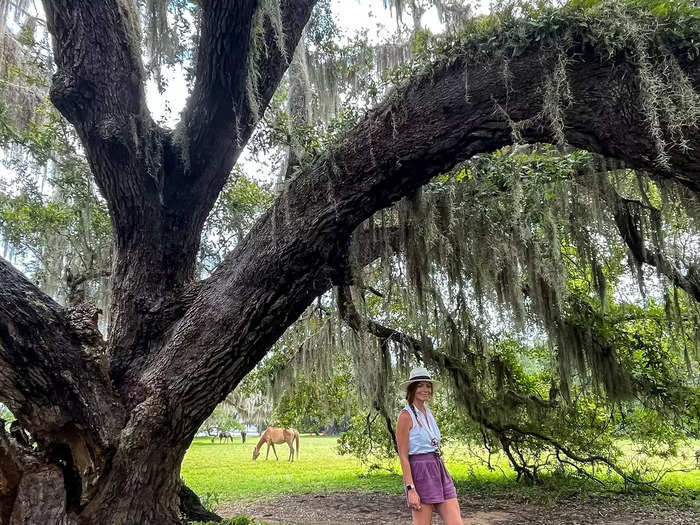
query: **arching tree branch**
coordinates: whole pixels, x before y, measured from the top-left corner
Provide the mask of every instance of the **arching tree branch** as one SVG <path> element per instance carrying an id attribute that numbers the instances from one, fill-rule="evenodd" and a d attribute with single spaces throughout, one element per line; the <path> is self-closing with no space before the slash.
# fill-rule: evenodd
<path id="1" fill-rule="evenodd" d="M 332 150 L 312 161 L 306 171 L 289 183 L 274 205 L 206 282 L 200 294 L 173 333 L 173 337 L 144 376 L 175 375 L 168 388 L 173 399 L 179 399 L 185 405 L 199 405 L 207 391 L 209 399 L 194 409 L 203 419 L 234 386 L 237 378 L 254 365 L 279 335 L 347 266 L 348 236 L 365 219 L 466 158 L 504 146 L 513 140 L 507 118 L 494 110 L 496 102 L 503 105 L 509 100 L 509 115 L 512 120 L 526 121 L 541 111 L 542 86 L 555 59 L 547 60 L 547 51 L 535 48 L 510 61 L 511 84 L 504 83 L 497 62 L 470 69 L 470 99 L 465 98 L 464 79 L 466 64 L 460 61 L 435 66 L 428 76 L 414 79 L 378 108 L 368 113 Z M 608 63 L 592 56 L 584 56 L 571 66 L 569 77 L 574 102 L 566 109 L 566 136 L 573 145 L 621 158 L 632 165 L 650 166 L 653 162 L 638 156 L 641 147 L 654 150 L 643 124 L 623 130 L 615 122 L 619 119 L 644 121 L 640 108 L 631 99 L 628 105 L 601 108 L 603 94 L 624 89 L 636 94 L 635 70 L 632 64 Z M 528 140 L 552 140 L 551 136 L 540 128 L 522 131 Z M 219 369 L 219 380 L 213 392 L 208 376 Z M 691 64 L 688 74 L 695 79 L 699 78 L 700 66 Z M 690 159 L 679 154 L 670 158 L 687 167 Z M 696 133 L 689 138 L 695 146 L 700 140 Z"/>
<path id="2" fill-rule="evenodd" d="M 250 108 L 264 109 L 286 66 L 275 40 L 280 34 L 268 18 L 263 20 L 262 35 L 269 54 L 250 54 L 252 2 L 238 3 L 243 12 L 234 14 L 233 2 L 204 1 L 209 48 L 201 73 L 209 79 L 196 89 L 204 108 L 188 106 L 183 124 L 173 133 L 155 127 L 144 105 L 142 68 L 138 57 L 134 3 L 123 0 L 76 2 L 45 0 L 49 27 L 56 40 L 58 70 L 52 93 L 58 107 L 76 125 L 94 173 L 109 206 L 116 238 L 112 327 L 108 349 L 112 358 L 109 378 L 97 357 L 87 355 L 83 335 L 57 306 L 2 264 L 0 272 L 0 388 L 33 431 L 46 419 L 67 482 L 66 499 L 73 507 L 90 490 L 80 517 L 90 523 L 177 523 L 178 466 L 198 426 L 316 297 L 342 278 L 350 259 L 349 237 L 362 221 L 465 159 L 512 143 L 512 122 L 519 123 L 521 137 L 534 142 L 555 140 L 542 118 L 547 84 L 561 57 L 550 46 L 537 43 L 508 60 L 509 75 L 503 78 L 503 57 L 458 50 L 400 88 L 383 104 L 367 114 L 327 152 L 312 159 L 210 278 L 190 289 L 203 221 L 256 120 Z M 659 153 L 647 130 L 637 66 L 622 55 L 607 60 L 590 49 L 574 50 L 567 73 L 572 102 L 562 109 L 563 137 L 573 145 L 623 160 L 631 166 L 652 169 Z M 689 152 L 669 147 L 666 173 L 699 190 L 700 140 L 696 130 L 688 130 Z M 286 46 L 293 48 L 313 2 L 281 1 Z M 119 447 L 102 463 L 108 470 L 94 475 L 90 451 L 111 438 Z M 700 64 L 679 62 L 697 90 L 700 83 Z M 470 394 L 469 377 L 455 376 L 460 395 Z M 251 66 L 257 60 L 261 77 L 251 93 Z M 239 56 L 226 56 L 239 41 L 249 45 Z M 432 357 L 450 371 L 461 363 Z M 89 435 L 66 451 L 63 443 Z M 179 301 L 185 290 L 194 290 L 191 301 Z M 211 105 L 211 96 L 224 95 L 222 105 Z M 223 27 L 233 23 L 241 25 L 228 36 Z M 123 396 L 112 396 L 110 378 Z M 245 63 L 245 72 L 226 70 Z M 64 400 L 50 399 L 57 391 Z"/>

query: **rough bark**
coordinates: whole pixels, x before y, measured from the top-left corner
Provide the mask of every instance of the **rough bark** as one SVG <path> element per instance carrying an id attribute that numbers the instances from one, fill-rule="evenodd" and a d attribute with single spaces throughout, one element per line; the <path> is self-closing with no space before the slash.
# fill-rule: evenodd
<path id="1" fill-rule="evenodd" d="M 28 281 L 22 274 L 0 258 L 0 366 L 0 390 L 3 394 L 3 401 L 37 440 L 62 434 L 78 421 L 94 442 L 94 447 L 109 447 L 117 430 L 123 426 L 123 414 L 114 408 L 120 406 L 119 398 L 113 392 L 107 372 L 103 346 L 95 328 L 80 323 L 76 315 L 72 320 L 70 314 Z"/>
<path id="2" fill-rule="evenodd" d="M 0 524 L 19 523 L 63 523 L 67 525 L 74 523 L 67 517 L 64 503 L 68 496 L 68 492 L 64 483 L 64 472 L 56 465 L 51 463 L 42 451 L 34 450 L 25 440 L 25 432 L 20 430 L 21 439 L 15 439 L 16 432 L 11 431 L 9 435 L 5 432 L 4 421 L 0 420 L 1 424 L 0 429 Z"/>
<path id="3" fill-rule="evenodd" d="M 180 124 L 174 132 L 157 127 L 146 108 L 143 84 L 144 74 L 138 43 L 137 15 L 130 2 L 102 0 L 96 3 L 44 1 L 58 69 L 51 90 L 51 99 L 60 111 L 77 127 L 98 185 L 109 206 L 116 242 L 112 276 L 113 292 L 110 338 L 112 376 L 117 384 L 128 383 L 122 393 L 135 386 L 131 370 L 137 370 L 142 358 L 158 345 L 157 337 L 165 331 L 171 318 L 164 310 L 178 299 L 194 276 L 195 263 L 203 223 L 257 121 L 247 102 L 250 98 L 259 101 L 258 114 L 262 114 L 284 72 L 315 1 L 281 1 L 286 47 L 284 54 L 275 44 L 275 34 L 267 17 L 263 21 L 266 52 L 252 58 L 261 74 L 255 95 L 248 96 L 246 82 L 251 69 L 248 65 L 253 16 L 259 1 L 203 3 L 202 28 L 198 51 L 197 80 Z"/>
<path id="4" fill-rule="evenodd" d="M 194 263 L 203 221 L 256 122 L 246 91 L 249 60 L 256 60 L 260 74 L 256 96 L 262 112 L 282 76 L 314 1 L 282 1 L 287 54 L 278 49 L 269 19 L 262 22 L 267 52 L 253 57 L 249 52 L 252 2 L 204 1 L 204 23 L 199 51 L 198 79 L 181 123 L 173 133 L 156 127 L 145 108 L 134 4 L 123 0 L 77 2 L 44 0 L 49 28 L 54 38 L 57 69 L 51 99 L 77 129 L 97 181 L 109 207 L 116 239 L 113 279 L 112 327 L 106 345 L 82 315 L 72 317 L 2 261 L 0 265 L 0 395 L 38 442 L 47 482 L 37 483 L 17 474 L 11 462 L 0 461 L 1 473 L 17 487 L 11 509 L 12 490 L 2 493 L 0 513 L 21 516 L 26 511 L 56 508 L 56 493 L 66 492 L 66 520 L 82 524 L 165 524 L 178 522 L 179 464 L 197 428 L 315 297 L 342 278 L 348 265 L 350 233 L 365 219 L 462 160 L 512 143 L 509 120 L 494 108 L 505 107 L 511 120 L 526 121 L 541 112 L 544 81 L 558 57 L 537 46 L 510 60 L 511 82 L 503 82 L 499 58 L 469 66 L 469 98 L 465 97 L 465 60 L 437 64 L 430 73 L 412 80 L 378 108 L 367 113 L 331 150 L 309 162 L 247 236 L 206 281 L 193 283 Z M 635 98 L 639 88 L 633 64 L 608 62 L 586 55 L 576 57 L 569 74 L 573 102 L 565 109 L 565 137 L 573 145 L 618 158 L 635 167 L 652 168 L 654 148 Z M 688 154 L 672 150 L 668 174 L 700 189 L 700 138 L 695 134 Z M 544 128 L 523 129 L 526 140 L 553 140 Z M 684 65 L 696 88 L 700 85 L 700 64 Z"/>
<path id="5" fill-rule="evenodd" d="M 11 442 L 9 437 L 5 431 L 5 421 L 0 418 L 0 523 L 9 523 L 10 517 L 12 512 L 19 488 L 19 483 L 22 476 L 22 469 L 19 460 L 20 454 L 15 443 Z"/>

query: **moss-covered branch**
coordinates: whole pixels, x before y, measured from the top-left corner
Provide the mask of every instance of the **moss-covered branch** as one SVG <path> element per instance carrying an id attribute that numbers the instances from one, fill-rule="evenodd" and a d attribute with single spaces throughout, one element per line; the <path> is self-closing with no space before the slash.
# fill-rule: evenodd
<path id="1" fill-rule="evenodd" d="M 630 252 L 639 264 L 643 263 L 657 268 L 660 273 L 665 276 L 676 286 L 682 289 L 700 303 L 700 273 L 696 267 L 691 265 L 685 274 L 660 251 L 651 249 L 645 244 L 640 214 L 646 213 L 652 216 L 658 216 L 658 210 L 650 208 L 637 200 L 623 198 L 613 190 L 605 193 L 611 201 L 611 205 L 613 209 L 615 223 Z"/>

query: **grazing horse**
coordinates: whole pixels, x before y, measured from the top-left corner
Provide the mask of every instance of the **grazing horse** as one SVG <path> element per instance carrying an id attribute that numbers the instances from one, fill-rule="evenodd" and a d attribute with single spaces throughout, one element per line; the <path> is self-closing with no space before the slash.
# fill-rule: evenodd
<path id="1" fill-rule="evenodd" d="M 276 452 L 274 445 L 286 442 L 290 448 L 289 457 L 291 463 L 294 459 L 294 441 L 296 441 L 296 456 L 298 460 L 299 448 L 299 434 L 297 430 L 292 428 L 268 427 L 261 436 L 253 451 L 253 461 L 260 455 L 260 450 L 263 444 L 267 443 L 267 449 L 266 460 L 268 459 L 271 446 L 277 460 L 279 459 Z"/>
<path id="2" fill-rule="evenodd" d="M 223 441 L 225 442 L 228 438 L 232 443 L 233 441 L 233 435 L 229 432 L 225 431 L 221 431 L 218 435 L 220 443 Z"/>

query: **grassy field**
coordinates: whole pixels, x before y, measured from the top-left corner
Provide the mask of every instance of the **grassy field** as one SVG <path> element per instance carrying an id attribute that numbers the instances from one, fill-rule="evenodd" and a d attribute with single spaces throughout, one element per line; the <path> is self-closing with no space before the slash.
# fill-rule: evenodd
<path id="1" fill-rule="evenodd" d="M 182 476 L 190 487 L 204 499 L 214 504 L 232 500 L 255 500 L 286 493 L 324 493 L 359 490 L 398 493 L 403 490 L 398 462 L 393 465 L 394 472 L 375 470 L 368 474 L 368 468 L 352 457 L 340 456 L 335 452 L 336 438 L 302 435 L 300 443 L 300 457 L 293 463 L 287 463 L 288 449 L 286 445 L 276 446 L 280 461 L 275 461 L 271 450 L 269 460 L 264 460 L 265 446 L 258 461 L 251 461 L 254 436 L 243 446 L 238 438 L 235 443 L 211 443 L 208 438 L 196 438 L 188 451 L 182 466 Z M 446 449 L 446 463 L 460 493 L 472 490 L 495 492 L 518 491 L 519 495 L 529 491 L 535 497 L 550 499 L 561 493 L 589 491 L 600 493 L 601 488 L 597 485 L 568 478 L 546 479 L 543 486 L 528 488 L 515 483 L 515 475 L 502 458 L 492 462 L 497 468 L 491 471 L 475 458 L 465 460 L 466 454 L 458 446 Z M 700 469 L 689 472 L 668 474 L 660 488 L 694 499 L 700 495 Z M 695 461 L 692 457 L 687 465 Z"/>
<path id="2" fill-rule="evenodd" d="M 282 493 L 329 492 L 351 490 L 374 490 L 388 492 L 400 492 L 402 488 L 400 476 L 386 472 L 363 476 L 367 470 L 357 459 L 336 455 L 335 450 L 336 438 L 302 435 L 300 441 L 300 456 L 292 463 L 287 462 L 288 448 L 286 444 L 276 446 L 280 461 L 275 461 L 271 450 L 269 460 L 265 461 L 265 446 L 257 461 L 252 461 L 252 451 L 255 441 L 254 436 L 243 446 L 238 438 L 235 443 L 211 443 L 208 438 L 196 438 L 187 453 L 182 468 L 182 476 L 190 487 L 200 495 L 217 493 L 221 501 L 236 499 L 249 500 Z"/>

